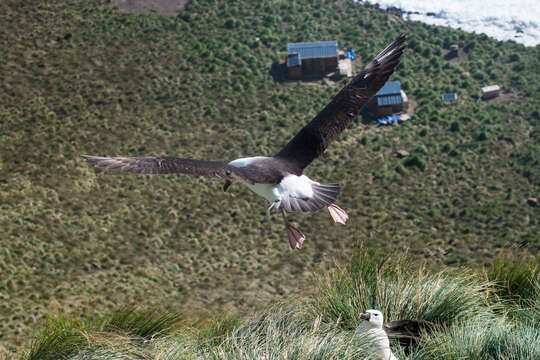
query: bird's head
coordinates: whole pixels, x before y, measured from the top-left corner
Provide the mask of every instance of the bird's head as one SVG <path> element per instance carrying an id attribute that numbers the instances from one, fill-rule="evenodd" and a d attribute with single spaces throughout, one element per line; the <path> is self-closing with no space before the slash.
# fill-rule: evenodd
<path id="1" fill-rule="evenodd" d="M 366 321 L 366 326 L 370 328 L 382 328 L 383 324 L 383 315 L 380 311 L 376 310 L 368 310 L 364 313 L 360 313 L 360 318 Z"/>
<path id="2" fill-rule="evenodd" d="M 230 167 L 226 167 L 216 170 L 214 176 L 221 179 L 225 179 L 231 181 L 242 181 L 242 176 L 236 172 L 234 168 Z"/>
<path id="3" fill-rule="evenodd" d="M 219 170 L 215 175 L 216 177 L 227 180 L 223 188 L 224 191 L 228 191 L 227 190 L 233 181 L 242 181 L 244 180 L 242 176 L 236 171 L 235 172 L 236 169 L 229 167 L 224 167 L 226 168 L 219 169 Z"/>

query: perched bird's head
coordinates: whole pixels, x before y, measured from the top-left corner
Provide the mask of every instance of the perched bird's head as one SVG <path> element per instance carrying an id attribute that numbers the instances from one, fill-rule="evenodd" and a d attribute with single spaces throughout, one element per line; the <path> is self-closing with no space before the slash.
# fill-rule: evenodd
<path id="1" fill-rule="evenodd" d="M 362 313 L 360 314 L 360 318 L 366 321 L 366 326 L 370 328 L 382 328 L 383 324 L 383 315 L 380 311 L 376 310 L 367 310 L 366 313 Z"/>

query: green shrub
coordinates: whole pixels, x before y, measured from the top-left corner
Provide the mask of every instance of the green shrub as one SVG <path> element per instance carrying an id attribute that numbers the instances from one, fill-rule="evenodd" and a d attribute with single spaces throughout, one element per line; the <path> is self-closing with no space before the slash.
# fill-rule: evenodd
<path id="1" fill-rule="evenodd" d="M 459 132 L 460 130 L 460 126 L 459 122 L 455 121 L 453 121 L 450 126 L 450 130 L 454 132 Z"/>
<path id="2" fill-rule="evenodd" d="M 411 167 L 415 166 L 419 168 L 421 170 L 425 170 L 426 166 L 426 163 L 423 158 L 417 155 L 412 155 L 405 160 L 403 164 L 407 167 Z"/>

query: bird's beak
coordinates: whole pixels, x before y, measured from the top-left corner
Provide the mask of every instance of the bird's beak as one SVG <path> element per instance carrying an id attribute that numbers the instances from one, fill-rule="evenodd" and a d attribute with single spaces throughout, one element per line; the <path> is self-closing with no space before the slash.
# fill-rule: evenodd
<path id="1" fill-rule="evenodd" d="M 372 314 L 368 313 L 362 313 L 359 315 L 361 319 L 368 321 L 370 320 L 370 315 Z"/>
<path id="2" fill-rule="evenodd" d="M 226 192 L 232 183 L 231 181 L 227 180 L 223 187 L 223 191 Z"/>

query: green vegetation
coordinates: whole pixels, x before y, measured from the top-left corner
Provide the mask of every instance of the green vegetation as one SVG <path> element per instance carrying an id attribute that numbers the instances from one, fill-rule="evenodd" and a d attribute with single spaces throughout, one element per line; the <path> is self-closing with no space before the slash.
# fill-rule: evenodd
<path id="1" fill-rule="evenodd" d="M 194 323 L 176 316 L 163 316 L 171 326 L 157 328 L 161 331 L 148 332 L 156 327 L 156 314 L 125 310 L 104 317 L 93 323 L 82 322 L 66 323 L 64 319 L 50 321 L 45 331 L 36 340 L 29 355 L 23 358 L 30 360 L 52 359 L 49 354 L 63 355 L 72 359 L 92 360 L 129 358 L 178 359 L 369 359 L 372 340 L 364 334 L 354 334 L 360 322 L 359 313 L 368 308 L 382 309 L 387 319 L 417 319 L 428 320 L 440 325 L 439 329 L 423 337 L 407 358 L 415 360 L 448 359 L 494 360 L 505 359 L 533 360 L 540 356 L 540 322 L 525 318 L 514 318 L 508 315 L 519 307 L 538 319 L 539 310 L 524 309 L 516 302 L 503 301 L 491 295 L 498 288 L 495 283 L 484 280 L 482 272 L 473 272 L 467 269 L 434 271 L 414 269 L 406 258 L 398 256 L 391 262 L 372 251 L 358 253 L 342 268 L 335 269 L 319 277 L 314 298 L 307 300 L 293 300 L 286 304 L 278 305 L 242 320 L 222 317 Z M 536 292 L 521 300 L 540 299 L 540 278 L 534 266 L 506 258 L 505 262 L 511 270 L 507 271 L 508 296 L 515 299 L 518 295 L 510 289 L 519 289 L 519 279 L 523 273 L 536 274 L 530 281 L 537 285 Z M 127 327 L 118 325 L 113 332 L 107 325 L 119 318 L 132 318 Z M 399 358 L 405 359 L 404 349 L 396 342 L 391 345 Z M 137 325 L 146 336 L 136 336 Z M 491 269 L 500 267 L 499 260 L 490 265 Z"/>
<path id="2" fill-rule="evenodd" d="M 484 36 L 402 20 L 350 1 L 193 1 L 176 17 L 119 13 L 111 1 L 68 0 L 55 2 L 7 0 L 0 2 L 0 258 L 0 354 L 27 348 L 32 335 L 45 324 L 45 316 L 58 312 L 70 317 L 96 316 L 120 307 L 134 305 L 170 312 L 187 312 L 193 317 L 215 311 L 239 314 L 265 305 L 271 300 L 311 295 L 310 273 L 331 267 L 338 257 L 350 255 L 360 244 L 390 254 L 407 251 L 415 259 L 427 259 L 427 267 L 487 263 L 503 248 L 518 247 L 520 257 L 529 258 L 540 250 L 539 206 L 527 206 L 527 198 L 539 196 L 540 175 L 539 156 L 540 85 L 539 50 L 510 42 L 501 43 Z M 326 182 L 341 182 L 343 190 L 338 203 L 351 215 L 348 226 L 334 226 L 326 212 L 291 217 L 308 237 L 302 251 L 289 251 L 282 222 L 276 214 L 267 214 L 265 202 L 237 184 L 224 194 L 217 180 L 172 176 L 156 177 L 116 176 L 91 169 L 77 155 L 162 155 L 229 160 L 242 156 L 272 155 L 331 99 L 340 87 L 323 82 L 283 82 L 275 72 L 286 53 L 286 42 L 337 39 L 340 45 L 352 47 L 366 62 L 401 32 L 409 34 L 409 47 L 393 79 L 400 80 L 409 96 L 419 103 L 412 122 L 388 129 L 358 120 L 306 171 L 310 177 Z M 510 95 L 486 104 L 478 99 L 479 87 L 497 82 Z M 442 50 L 455 43 L 466 49 L 470 60 L 456 65 L 443 60 Z M 441 92 L 458 92 L 458 105 L 443 107 Z M 401 148 L 412 155 L 401 160 L 393 155 Z M 346 342 L 342 331 L 323 329 Z M 519 306 L 539 307 L 538 302 Z M 518 310 L 511 315 L 523 319 Z"/>
<path id="3" fill-rule="evenodd" d="M 180 328 L 180 316 L 176 314 L 162 314 L 134 309 L 124 309 L 92 321 L 70 321 L 63 317 L 59 317 L 49 321 L 41 333 L 32 344 L 28 359 L 51 359 L 68 358 L 79 353 L 80 349 L 93 343 L 102 345 L 115 346 L 117 351 L 122 351 L 126 348 L 121 346 L 122 342 L 130 343 L 136 338 L 138 342 L 150 341 L 154 338 L 165 336 Z"/>
<path id="4" fill-rule="evenodd" d="M 425 268 L 416 266 L 400 257 L 387 258 L 374 252 L 364 253 L 354 258 L 349 265 L 342 269 L 338 268 L 325 277 L 319 279 L 318 294 L 314 312 L 323 315 L 323 319 L 330 322 L 341 321 L 347 326 L 351 328 L 357 325 L 359 309 L 378 309 L 386 313 L 386 318 L 397 319 L 420 319 L 448 326 L 461 321 L 488 313 L 490 309 L 486 298 L 488 283 L 480 281 L 474 274 L 456 271 L 448 271 L 442 270 L 436 273 L 429 273 Z"/>

